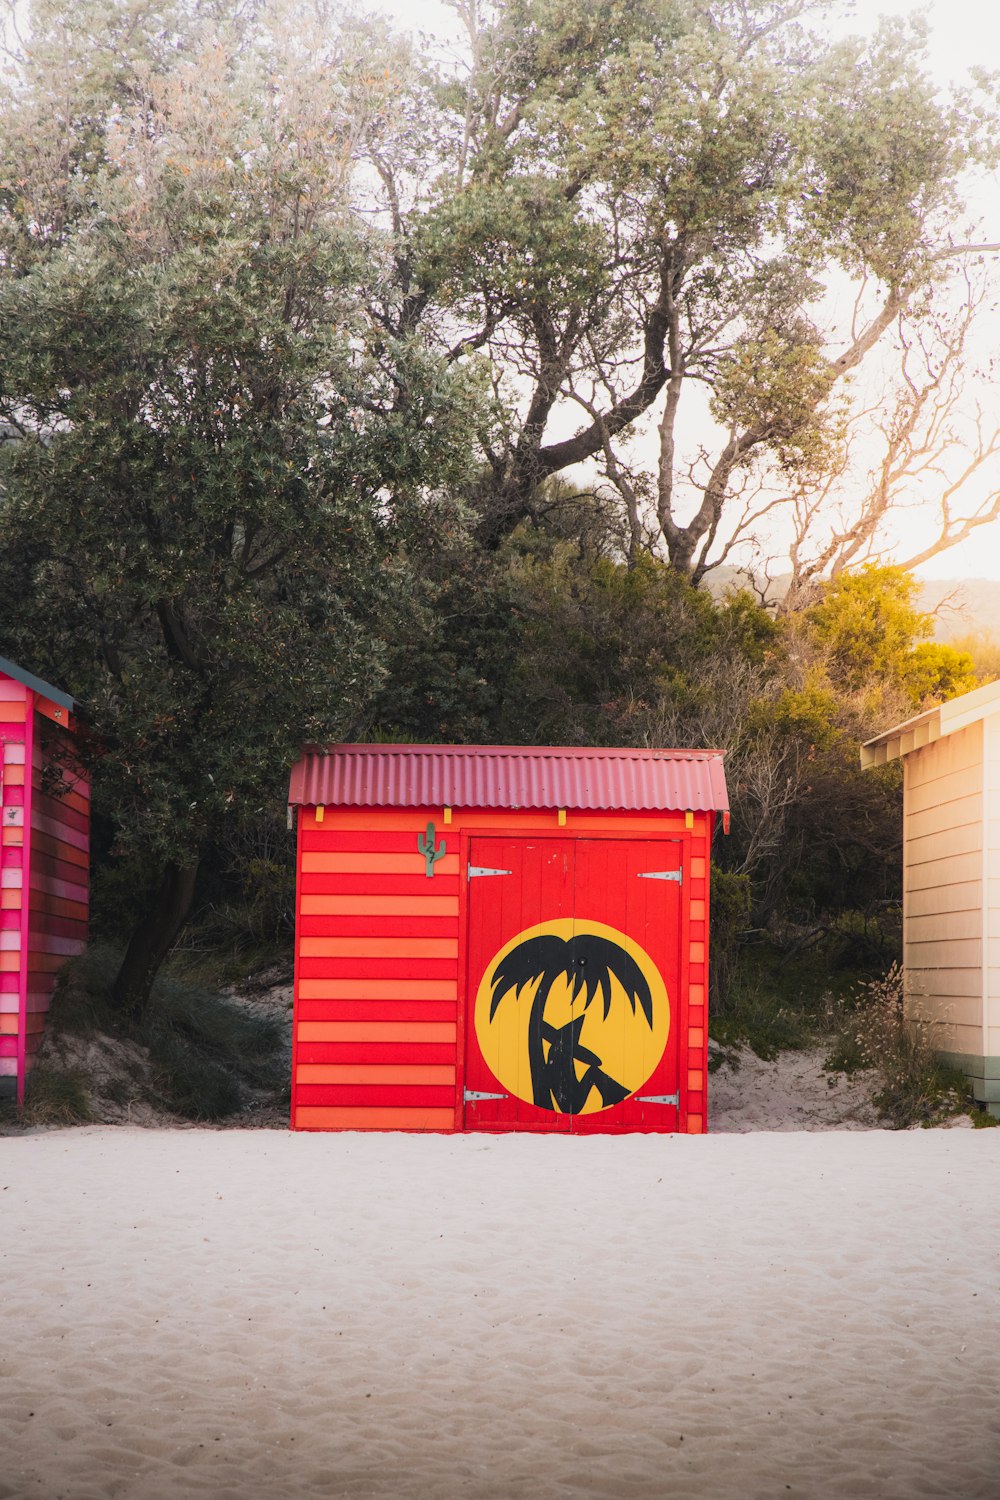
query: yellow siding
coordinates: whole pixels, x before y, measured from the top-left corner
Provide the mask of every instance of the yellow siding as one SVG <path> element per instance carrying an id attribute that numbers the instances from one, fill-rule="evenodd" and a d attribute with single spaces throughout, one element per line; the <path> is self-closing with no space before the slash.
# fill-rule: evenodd
<path id="1" fill-rule="evenodd" d="M 911 889 L 908 902 L 909 919 L 911 923 L 917 919 L 933 914 L 962 913 L 974 911 L 978 908 L 982 884 L 977 878 L 966 881 L 924 889 Z"/>
<path id="2" fill-rule="evenodd" d="M 911 1009 L 935 1023 L 935 1044 L 943 1050 L 979 1054 L 982 1050 L 982 1002 L 984 957 L 983 886 L 983 730 L 978 723 L 904 756 L 904 958 Z"/>
<path id="3" fill-rule="evenodd" d="M 982 889 L 982 850 L 978 849 L 967 853 L 914 863 L 905 860 L 904 849 L 904 878 L 906 890 L 936 890 L 945 886 L 963 883 L 975 884 L 978 894 Z M 977 910 L 981 902 L 977 899 Z"/>
<path id="4" fill-rule="evenodd" d="M 947 773 L 935 778 L 923 781 L 911 789 L 909 785 L 909 765 L 914 757 L 910 756 L 905 761 L 907 780 L 907 814 L 915 814 L 960 800 L 967 795 L 969 788 L 968 768 Z M 943 740 L 936 748 L 941 749 L 951 741 Z"/>
<path id="5" fill-rule="evenodd" d="M 979 910 L 946 905 L 939 907 L 937 911 L 924 914 L 915 914 L 911 908 L 907 923 L 907 942 L 913 947 L 939 941 L 943 916 L 947 917 L 949 941 L 980 940 L 982 923 Z M 954 890 L 968 890 L 967 884 L 956 887 L 944 887 L 942 894 Z M 1000 927 L 1000 911 L 992 914 Z M 926 896 L 928 892 L 919 892 L 920 896 Z"/>

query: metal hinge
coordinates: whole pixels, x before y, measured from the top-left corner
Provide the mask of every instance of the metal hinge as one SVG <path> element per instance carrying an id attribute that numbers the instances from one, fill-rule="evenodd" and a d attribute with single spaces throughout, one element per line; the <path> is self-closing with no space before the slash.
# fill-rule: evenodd
<path id="1" fill-rule="evenodd" d="M 679 1092 L 669 1095 L 636 1096 L 639 1102 L 651 1102 L 666 1105 L 670 1105 L 679 1106 Z"/>
<path id="2" fill-rule="evenodd" d="M 651 879 L 677 882 L 682 884 L 682 869 L 670 870 L 647 872 L 639 873 L 637 878 Z"/>
<path id="3" fill-rule="evenodd" d="M 463 1096 L 465 1102 L 470 1102 L 489 1100 L 500 1100 L 508 1098 L 509 1094 L 478 1091 L 465 1089 Z"/>
<path id="4" fill-rule="evenodd" d="M 508 869 L 504 869 L 485 867 L 478 867 L 470 864 L 468 867 L 468 878 L 478 877 L 510 875 L 512 871 Z"/>

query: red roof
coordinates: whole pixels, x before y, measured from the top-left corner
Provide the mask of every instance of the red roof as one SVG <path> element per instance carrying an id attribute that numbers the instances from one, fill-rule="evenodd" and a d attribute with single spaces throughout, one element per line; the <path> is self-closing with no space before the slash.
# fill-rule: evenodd
<path id="1" fill-rule="evenodd" d="M 346 744 L 307 750 L 292 770 L 289 798 L 291 805 L 513 808 L 564 808 L 631 811 L 668 810 L 678 811 L 729 810 L 722 751 L 504 746 Z"/>

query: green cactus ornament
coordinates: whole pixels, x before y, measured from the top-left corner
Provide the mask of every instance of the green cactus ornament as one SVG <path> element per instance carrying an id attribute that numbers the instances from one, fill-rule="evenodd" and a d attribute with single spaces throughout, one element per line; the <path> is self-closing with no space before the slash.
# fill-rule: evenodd
<path id="1" fill-rule="evenodd" d="M 426 833 L 417 837 L 418 851 L 425 857 L 426 865 L 425 873 L 428 878 L 433 876 L 435 863 L 445 855 L 447 851 L 446 841 L 442 839 L 439 845 L 435 845 L 436 830 L 433 822 L 428 822 Z"/>

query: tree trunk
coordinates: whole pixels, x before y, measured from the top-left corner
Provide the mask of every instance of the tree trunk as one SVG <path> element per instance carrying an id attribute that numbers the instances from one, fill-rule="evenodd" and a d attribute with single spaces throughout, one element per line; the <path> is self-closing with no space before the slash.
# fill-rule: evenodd
<path id="1" fill-rule="evenodd" d="M 112 990 L 113 1001 L 121 1014 L 132 1021 L 140 1020 L 145 1013 L 154 979 L 184 924 L 193 901 L 199 859 L 183 864 L 170 861 L 165 867 L 160 886 L 151 909 L 134 930 Z"/>

